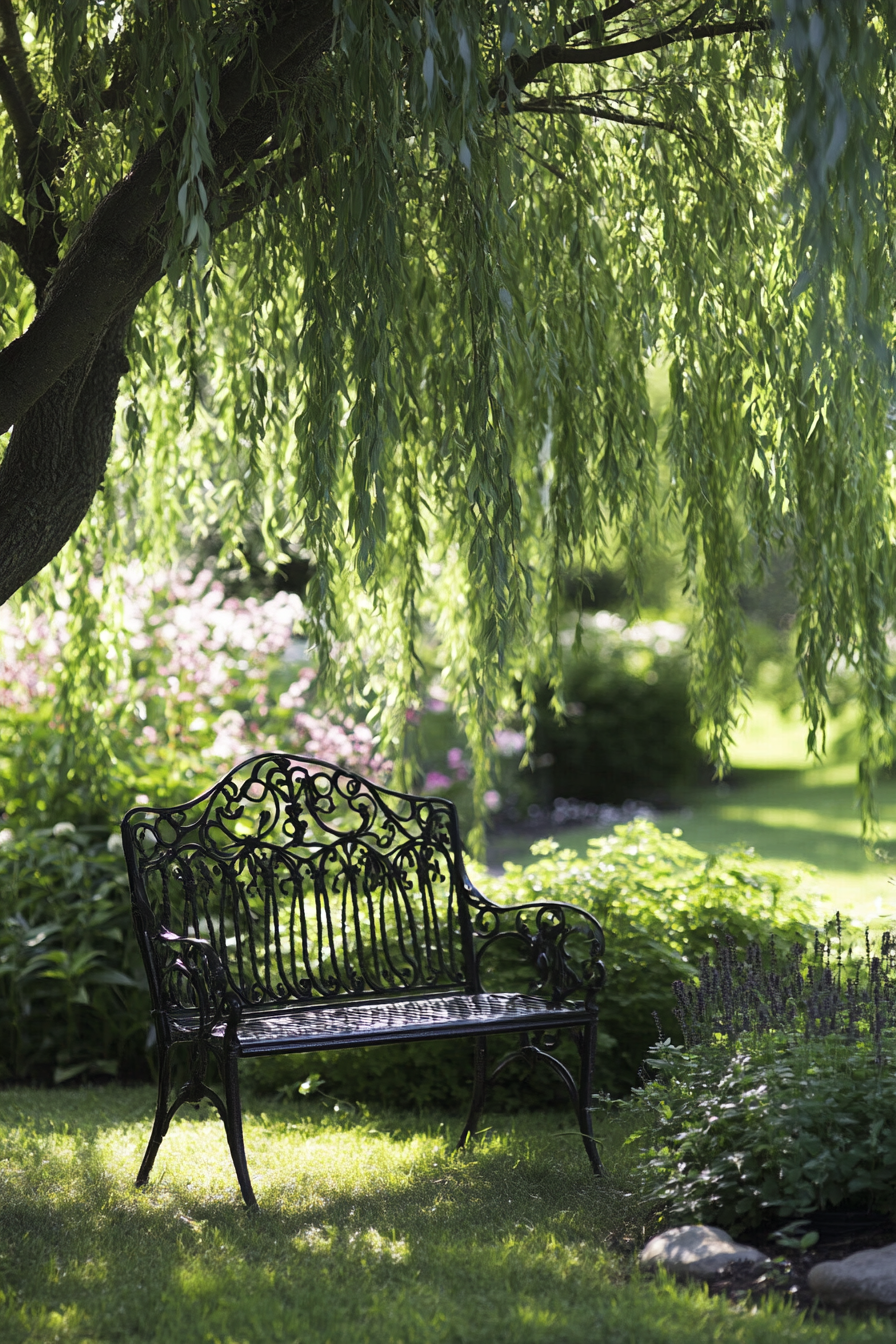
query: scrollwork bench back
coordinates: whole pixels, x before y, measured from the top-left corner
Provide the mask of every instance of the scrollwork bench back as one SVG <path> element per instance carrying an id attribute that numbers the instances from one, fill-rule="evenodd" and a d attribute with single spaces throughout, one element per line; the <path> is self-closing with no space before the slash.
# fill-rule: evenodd
<path id="1" fill-rule="evenodd" d="M 236 767 L 206 793 L 177 808 L 134 807 L 121 822 L 135 929 L 146 967 L 159 1052 L 159 1092 L 154 1126 L 136 1183 L 145 1184 L 171 1118 L 184 1102 L 210 1101 L 222 1116 L 241 1190 L 249 1208 L 256 1204 L 243 1147 L 238 1071 L 239 1057 L 455 1035 L 476 1038 L 473 1098 L 459 1147 L 474 1130 L 487 1084 L 487 1037 L 517 1032 L 521 1043 L 492 1070 L 492 1078 L 513 1058 L 545 1059 L 570 1090 L 592 1168 L 601 1171 L 591 1127 L 591 1092 L 597 1021 L 595 995 L 603 980 L 603 933 L 592 915 L 560 902 L 501 908 L 476 891 L 465 872 L 455 808 L 448 800 L 415 797 L 382 788 L 336 765 L 300 756 L 268 752 Z M 482 957 L 497 947 L 516 949 L 531 971 L 527 993 L 485 991 Z M 552 1054 L 559 1029 L 569 1029 L 579 1046 L 579 1080 Z M 190 1053 L 190 1078 L 169 1106 L 171 1053 L 181 1047 Z M 216 1057 L 223 1081 L 223 1096 L 206 1084 L 208 1055 Z"/>

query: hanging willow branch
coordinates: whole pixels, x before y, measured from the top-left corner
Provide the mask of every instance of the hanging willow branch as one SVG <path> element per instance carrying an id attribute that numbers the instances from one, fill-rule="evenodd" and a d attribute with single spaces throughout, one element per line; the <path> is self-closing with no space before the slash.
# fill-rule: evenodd
<path id="1" fill-rule="evenodd" d="M 332 0 L 168 0 L 163 4 L 0 0 L 0 103 L 7 137 L 0 161 L 0 294 L 7 342 L 0 352 L 0 427 L 11 432 L 0 466 L 0 601 L 52 564 L 79 594 L 78 574 L 140 554 L 149 563 L 213 531 L 226 554 L 259 526 L 273 560 L 286 539 L 305 551 L 314 572 L 307 596 L 321 659 L 375 701 L 396 740 L 418 696 L 420 630 L 433 632 L 457 708 L 468 724 L 482 797 L 490 728 L 501 704 L 558 670 L 558 623 L 568 571 L 600 566 L 621 547 L 635 587 L 645 538 L 661 505 L 680 517 L 685 575 L 696 598 L 693 699 L 720 764 L 743 685 L 739 587 L 776 548 L 794 555 L 799 661 L 811 740 L 822 741 L 828 670 L 846 658 L 860 678 L 867 771 L 890 753 L 894 495 L 890 434 L 892 78 L 896 9 L 793 0 L 619 2 L 583 15 L 562 4 Z M 671 408 L 660 424 L 646 392 L 647 368 L 668 370 Z"/>

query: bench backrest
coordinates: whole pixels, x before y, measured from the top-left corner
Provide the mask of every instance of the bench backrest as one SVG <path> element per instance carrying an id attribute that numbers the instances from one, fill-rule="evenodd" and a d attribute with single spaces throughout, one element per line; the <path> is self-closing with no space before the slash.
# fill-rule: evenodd
<path id="1" fill-rule="evenodd" d="M 223 964 L 228 990 L 247 1005 L 368 997 L 418 991 L 475 988 L 470 916 L 464 897 L 465 881 L 455 806 L 443 799 L 414 797 L 380 787 L 339 766 L 306 757 L 275 753 L 256 757 L 235 767 L 210 790 L 178 808 L 135 807 L 123 818 L 122 833 L 130 877 L 134 918 L 157 1008 L 191 1007 L 194 999 L 182 977 L 170 974 L 180 950 L 153 937 L 161 929 L 209 941 Z"/>

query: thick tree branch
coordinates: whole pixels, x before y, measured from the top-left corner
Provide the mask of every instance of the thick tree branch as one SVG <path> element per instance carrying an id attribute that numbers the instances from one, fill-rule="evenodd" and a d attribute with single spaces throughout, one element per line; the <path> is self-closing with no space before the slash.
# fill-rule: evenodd
<path id="1" fill-rule="evenodd" d="M 23 272 L 33 284 L 37 293 L 41 293 L 48 280 L 52 267 L 56 263 L 55 248 L 51 256 L 47 255 L 40 245 L 40 240 L 33 238 L 24 224 L 6 211 L 0 209 L 0 241 L 13 251 Z"/>
<path id="2" fill-rule="evenodd" d="M 324 48 L 320 38 L 330 36 L 333 20 L 332 6 L 324 0 L 281 0 L 275 8 L 270 29 L 257 40 L 254 61 L 252 52 L 248 50 L 234 60 L 222 75 L 218 105 L 219 124 L 222 130 L 234 122 L 252 99 L 264 91 L 265 77 L 273 75 L 285 64 L 304 51 L 310 60 Z"/>
<path id="3" fill-rule="evenodd" d="M 6 61 L 0 53 L 0 99 L 10 119 L 15 137 L 20 163 L 24 162 L 27 156 L 31 155 L 36 144 L 38 133 L 30 112 L 20 93 L 18 86 Z"/>
<path id="4" fill-rule="evenodd" d="M 15 254 L 23 270 L 27 273 L 28 232 L 24 224 L 4 210 L 0 210 L 0 241 L 10 248 Z"/>
<path id="5" fill-rule="evenodd" d="M 601 65 L 631 56 L 659 50 L 678 43 L 704 40 L 723 36 L 744 35 L 771 31 L 771 19 L 757 19 L 731 23 L 699 25 L 690 28 L 682 25 L 651 36 L 625 42 L 593 47 L 571 47 L 560 44 L 550 44 L 533 53 L 530 57 L 511 63 L 511 73 L 517 88 L 521 90 L 551 66 L 566 64 Z"/>
<path id="6" fill-rule="evenodd" d="M 110 448 L 120 378 L 127 368 L 123 345 L 133 310 L 126 310 L 108 327 L 101 340 L 83 354 L 54 385 L 52 396 L 42 398 L 17 423 L 0 467 L 0 605 L 49 562 L 79 526 L 103 480 Z"/>
<path id="7" fill-rule="evenodd" d="M 0 352 L 0 432 L 9 428 L 99 339 L 109 322 L 131 300 L 135 276 L 145 270 L 151 245 L 146 233 L 160 210 L 162 201 L 156 187 L 161 167 L 158 148 L 143 157 L 128 176 L 104 198 L 56 272 L 36 318 L 26 332 Z"/>
<path id="8" fill-rule="evenodd" d="M 166 242 L 159 225 L 166 198 L 161 148 L 159 143 L 137 162 L 129 174 L 104 198 L 56 272 L 36 319 L 25 333 L 0 352 L 0 433 L 11 427 L 101 335 L 110 321 L 159 279 Z M 320 51 L 331 30 L 331 7 L 327 0 L 304 0 L 299 5 L 283 2 L 277 7 L 284 19 L 258 45 L 258 63 L 251 63 L 246 54 L 236 58 L 222 74 L 219 105 L 234 120 L 247 110 L 262 82 L 300 55 L 309 62 L 315 48 Z M 276 95 L 253 103 L 259 142 L 274 130 L 280 117 Z M 215 147 L 219 173 L 229 167 L 219 139 Z"/>
<path id="9" fill-rule="evenodd" d="M 13 125 L 20 173 L 22 202 L 26 223 L 16 228 L 18 221 L 8 215 L 1 240 L 8 243 L 16 253 L 22 269 L 34 285 L 39 300 L 58 262 L 57 231 L 61 232 L 61 222 L 54 192 L 50 185 L 57 171 L 61 151 L 43 140 L 22 96 L 20 87 L 5 60 L 0 55 L 0 97 Z M 29 198 L 32 189 L 42 182 L 47 195 L 38 207 Z"/>
<path id="10" fill-rule="evenodd" d="M 57 237 L 63 232 L 53 181 L 65 152 L 64 147 L 50 143 L 40 134 L 44 108 L 29 70 L 12 0 L 0 0 L 0 99 L 10 119 L 15 137 L 25 221 L 25 244 L 15 229 L 6 226 L 4 240 L 14 247 L 23 271 L 33 283 L 39 300 L 58 261 Z M 35 207 L 29 199 L 33 190 L 43 182 L 45 198 Z"/>
<path id="11" fill-rule="evenodd" d="M 21 98 L 33 121 L 39 121 L 42 106 L 41 102 L 29 70 L 25 51 L 20 34 L 15 10 L 11 0 L 0 0 L 0 55 L 7 63 Z"/>
<path id="12" fill-rule="evenodd" d="M 260 195 L 276 196 L 287 184 L 292 184 L 309 172 L 316 163 L 309 147 L 304 142 L 291 152 L 273 160 L 255 174 L 253 186 L 240 182 L 221 193 L 218 201 L 220 213 L 215 229 L 220 234 L 237 223 L 257 205 Z"/>

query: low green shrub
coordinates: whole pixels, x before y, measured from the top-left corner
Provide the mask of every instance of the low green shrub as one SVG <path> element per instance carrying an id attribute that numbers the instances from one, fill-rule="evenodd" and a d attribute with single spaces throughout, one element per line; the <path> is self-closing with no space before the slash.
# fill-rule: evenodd
<path id="1" fill-rule="evenodd" d="M 736 1232 L 775 1217 L 783 1221 L 836 1205 L 896 1212 L 896 987 L 890 934 L 883 935 L 879 955 L 872 955 L 868 936 L 863 960 L 846 950 L 838 916 L 835 938 L 816 940 L 808 958 L 798 944 L 782 957 L 773 941 L 763 950 L 754 943 L 740 956 L 732 939 L 719 941 L 714 958 L 704 958 L 697 984 L 677 984 L 678 1014 L 687 1044 L 678 1048 L 668 1040 L 653 1048 L 649 1062 L 657 1076 L 626 1103 L 655 1193 L 675 1218 L 718 1223 Z"/>
<path id="2" fill-rule="evenodd" d="M 694 782 L 704 764 L 703 755 L 696 741 L 689 701 L 685 628 L 660 621 L 629 626 L 619 617 L 602 611 L 583 618 L 583 646 L 565 659 L 563 677 L 564 717 L 559 720 L 551 708 L 552 693 L 546 686 L 537 697 L 533 783 L 540 804 L 549 806 L 557 796 L 601 803 L 619 803 L 626 799 L 665 800 L 678 787 Z"/>
<path id="3" fill-rule="evenodd" d="M 53 827 L 20 832 L 0 831 L 0 1004 L 5 1027 L 0 1039 L 0 1078 L 55 1083 L 92 1076 L 146 1077 L 148 1070 L 145 1048 L 148 1022 L 148 998 L 143 969 L 131 924 L 127 877 L 118 835 L 96 828 L 78 829 L 64 821 Z"/>
<path id="4" fill-rule="evenodd" d="M 630 1100 L 635 1137 L 650 1177 L 650 1192 L 665 1204 L 672 1221 L 714 1223 L 737 1233 L 774 1217 L 782 1223 L 837 1204 L 896 1213 L 896 1073 L 879 1062 L 872 1041 L 848 1041 L 838 1035 L 808 1040 L 796 1031 L 771 1033 L 731 1050 L 722 1045 L 686 1049 L 666 1043 L 652 1050 L 650 1062 L 660 1075 Z"/>
<path id="5" fill-rule="evenodd" d="M 657 1037 L 656 1014 L 664 1032 L 680 1039 L 673 982 L 693 979 L 714 938 L 724 929 L 741 941 L 757 940 L 775 931 L 786 941 L 812 942 L 818 906 L 806 888 L 807 870 L 795 869 L 787 876 L 767 866 L 749 850 L 730 850 L 716 857 L 699 852 L 680 838 L 680 833 L 666 834 L 648 821 L 636 821 L 588 842 L 586 857 L 561 849 L 553 839 L 532 846 L 539 860 L 525 868 L 507 863 L 503 878 L 481 878 L 483 889 L 501 903 L 556 899 L 585 907 L 602 922 L 607 937 L 607 985 L 600 1002 L 601 1038 L 597 1084 L 603 1090 L 619 1096 L 635 1085 L 644 1058 Z"/>

